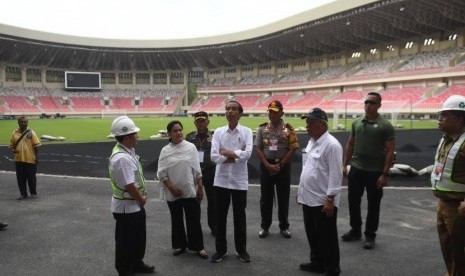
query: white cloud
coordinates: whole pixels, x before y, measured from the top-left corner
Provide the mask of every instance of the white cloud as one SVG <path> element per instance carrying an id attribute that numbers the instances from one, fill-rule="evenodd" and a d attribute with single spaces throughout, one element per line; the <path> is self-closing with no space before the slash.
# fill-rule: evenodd
<path id="1" fill-rule="evenodd" d="M 265 25 L 335 0 L 291 0 L 283 1 L 261 0 L 134 0 L 40 0 L 0 0 L 2 11 L 0 23 L 20 27 L 48 32 L 90 37 L 129 39 L 172 39 L 202 37 L 237 32 Z"/>

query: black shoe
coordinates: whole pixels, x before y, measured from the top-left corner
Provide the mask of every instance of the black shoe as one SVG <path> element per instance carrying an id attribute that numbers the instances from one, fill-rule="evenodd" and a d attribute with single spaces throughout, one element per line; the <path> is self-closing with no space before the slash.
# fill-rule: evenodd
<path id="1" fill-rule="evenodd" d="M 350 231 L 346 233 L 341 236 L 342 241 L 353 241 L 360 240 L 362 236 L 360 231 L 358 231 L 351 229 Z"/>
<path id="2" fill-rule="evenodd" d="M 6 223 L 0 222 L 0 230 L 3 229 L 4 229 L 9 225 Z"/>
<path id="3" fill-rule="evenodd" d="M 124 271 L 118 272 L 118 275 L 121 276 L 132 276 L 136 275 L 132 272 Z"/>
<path id="4" fill-rule="evenodd" d="M 263 238 L 262 239 L 267 237 L 269 235 L 269 231 L 264 229 L 261 229 L 259 232 L 259 238 Z"/>
<path id="5" fill-rule="evenodd" d="M 371 237 L 366 237 L 363 247 L 366 249 L 373 249 L 375 246 L 375 238 Z"/>
<path id="6" fill-rule="evenodd" d="M 304 271 L 311 272 L 320 273 L 324 273 L 325 271 L 324 267 L 320 265 L 317 265 L 311 262 L 310 263 L 306 263 L 300 264 L 300 269 Z"/>
<path id="7" fill-rule="evenodd" d="M 239 259 L 243 262 L 247 263 L 251 261 L 250 256 L 245 250 L 244 252 L 240 253 L 236 252 L 237 255 Z"/>
<path id="8" fill-rule="evenodd" d="M 28 196 L 21 195 L 18 199 L 17 197 L 17 200 L 24 200 L 28 198 Z"/>
<path id="9" fill-rule="evenodd" d="M 213 254 L 211 258 L 211 261 L 215 263 L 221 262 L 227 255 L 227 252 L 223 253 L 221 253 L 221 254 L 217 252 Z"/>
<path id="10" fill-rule="evenodd" d="M 287 239 L 290 239 L 291 237 L 291 233 L 288 229 L 284 229 L 280 231 L 281 236 Z"/>
<path id="11" fill-rule="evenodd" d="M 134 269 L 133 272 L 138 273 L 154 273 L 155 271 L 155 266 L 150 266 L 144 263 L 142 265 Z"/>

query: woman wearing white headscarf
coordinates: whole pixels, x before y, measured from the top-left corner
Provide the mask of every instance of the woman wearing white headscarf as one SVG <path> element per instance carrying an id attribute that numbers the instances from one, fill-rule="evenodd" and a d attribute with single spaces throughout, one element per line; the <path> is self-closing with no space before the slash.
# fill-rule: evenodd
<path id="1" fill-rule="evenodd" d="M 172 232 L 172 241 L 173 255 L 176 256 L 185 252 L 186 248 L 196 252 L 202 258 L 206 259 L 208 256 L 204 248 L 203 239 L 203 235 L 200 220 L 200 203 L 203 198 L 203 192 L 202 177 L 198 153 L 196 147 L 183 139 L 183 127 L 180 121 L 173 121 L 166 125 L 170 143 L 162 149 L 159 157 L 158 170 L 157 175 L 161 185 L 161 198 L 167 201 L 171 216 Z M 184 212 L 186 221 L 187 235 L 184 226 Z"/>

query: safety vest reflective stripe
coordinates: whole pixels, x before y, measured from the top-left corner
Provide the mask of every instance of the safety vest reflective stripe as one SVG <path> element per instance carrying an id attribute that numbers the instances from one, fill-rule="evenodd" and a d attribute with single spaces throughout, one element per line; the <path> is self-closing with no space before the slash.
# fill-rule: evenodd
<path id="1" fill-rule="evenodd" d="M 124 200 L 134 200 L 128 192 L 124 189 L 117 186 L 113 180 L 112 174 L 110 168 L 109 170 L 109 174 L 113 192 L 113 197 L 117 199 Z M 146 190 L 145 185 L 145 179 L 143 175 L 143 171 L 142 166 L 138 160 L 136 164 L 138 171 L 137 180 L 139 185 L 138 190 L 144 194 Z M 126 154 L 130 155 L 126 150 L 117 144 L 113 149 L 110 157 L 110 161 L 116 154 Z M 136 162 L 135 159 L 134 162 Z"/>
<path id="2" fill-rule="evenodd" d="M 433 179 L 434 172 L 436 171 L 436 161 L 433 168 L 431 176 L 431 180 L 432 188 L 435 190 L 447 192 L 465 192 L 465 183 L 459 183 L 452 180 L 452 172 L 454 165 L 455 159 L 459 153 L 460 149 L 465 141 L 465 133 L 463 133 L 457 140 L 451 148 L 448 154 L 446 160 L 444 165 L 443 163 L 442 174 L 440 180 Z M 435 160 L 438 160 L 440 152 L 441 146 L 444 142 L 444 138 L 442 138 L 440 142 L 435 156 Z"/>

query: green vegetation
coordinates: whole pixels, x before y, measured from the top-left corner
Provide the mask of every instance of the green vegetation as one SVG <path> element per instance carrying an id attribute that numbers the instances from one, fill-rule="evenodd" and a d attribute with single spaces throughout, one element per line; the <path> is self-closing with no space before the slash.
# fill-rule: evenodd
<path id="1" fill-rule="evenodd" d="M 107 137 L 110 133 L 111 123 L 113 119 L 87 118 L 73 119 L 75 118 L 66 118 L 64 119 L 29 119 L 29 126 L 36 131 L 39 137 L 42 135 L 61 136 L 66 137 L 66 143 L 108 141 Z M 186 134 L 195 129 L 193 122 L 193 117 L 153 117 L 151 118 L 133 118 L 136 124 L 141 130 L 139 134 L 140 139 L 146 140 L 152 135 L 157 134 L 159 130 L 165 130 L 168 122 L 172 120 L 178 120 L 182 122 Z M 9 144 L 9 139 L 13 130 L 18 127 L 16 120 L 0 120 L 0 145 L 5 145 Z M 398 120 L 397 124 L 401 124 L 405 130 L 412 129 L 437 129 L 437 120 L 413 121 L 402 121 Z M 254 130 L 258 127 L 258 125 L 267 121 L 267 116 L 260 117 L 242 117 L 240 123 Z M 216 128 L 226 124 L 226 119 L 223 117 L 210 117 L 210 128 Z M 305 121 L 298 118 L 285 118 L 294 128 L 305 127 Z M 339 124 L 346 125 L 349 130 L 352 120 L 339 120 Z M 330 120 L 329 124 L 332 129 L 332 121 Z M 58 144 L 63 142 L 54 142 Z"/>

